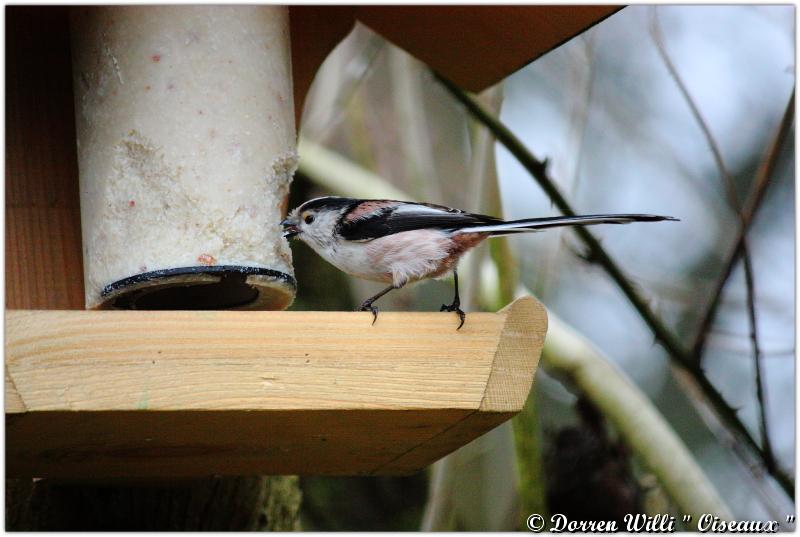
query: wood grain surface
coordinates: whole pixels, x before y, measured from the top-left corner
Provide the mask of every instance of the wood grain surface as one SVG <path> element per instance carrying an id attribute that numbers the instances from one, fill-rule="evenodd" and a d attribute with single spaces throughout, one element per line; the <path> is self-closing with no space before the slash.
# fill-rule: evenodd
<path id="1" fill-rule="evenodd" d="M 470 313 L 464 327 L 456 332 L 457 316 L 444 313 L 381 313 L 374 327 L 369 313 L 317 312 L 271 312 L 7 311 L 6 334 L 7 472 L 15 476 L 84 477 L 201 476 L 205 475 L 409 473 L 421 469 L 514 415 L 525 404 L 546 331 L 546 316 L 541 305 L 531 297 L 518 300 L 499 313 Z"/>
<path id="2" fill-rule="evenodd" d="M 66 7 L 7 6 L 6 11 L 7 48 L 6 79 L 6 246 L 6 306 L 10 308 L 51 309 L 84 309 L 84 301 L 77 157 L 75 136 L 68 12 Z"/>

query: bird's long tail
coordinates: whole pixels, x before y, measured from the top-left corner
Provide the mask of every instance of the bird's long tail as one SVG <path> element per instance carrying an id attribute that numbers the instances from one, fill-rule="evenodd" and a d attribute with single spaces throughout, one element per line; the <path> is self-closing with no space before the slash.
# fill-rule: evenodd
<path id="1" fill-rule="evenodd" d="M 534 218 L 510 221 L 494 224 L 480 225 L 473 227 L 466 227 L 459 230 L 463 233 L 488 232 L 493 236 L 498 236 L 528 232 L 532 232 L 555 227 L 579 225 L 614 224 L 625 224 L 637 222 L 678 221 L 674 217 L 643 214 L 600 214 L 598 215 L 589 215 L 558 217 Z"/>

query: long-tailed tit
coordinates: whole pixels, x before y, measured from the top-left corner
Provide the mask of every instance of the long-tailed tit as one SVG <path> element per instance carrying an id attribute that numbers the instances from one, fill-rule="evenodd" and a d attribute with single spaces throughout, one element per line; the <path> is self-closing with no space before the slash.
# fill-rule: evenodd
<path id="1" fill-rule="evenodd" d="M 642 214 L 609 214 L 538 218 L 508 221 L 433 204 L 388 200 L 368 200 L 337 197 L 321 197 L 306 202 L 293 210 L 282 223 L 285 238 L 298 237 L 327 261 L 348 274 L 369 280 L 391 284 L 387 288 L 363 302 L 359 311 L 372 311 L 375 321 L 378 311 L 372 304 L 393 289 L 398 289 L 409 283 L 428 278 L 439 278 L 453 273 L 455 285 L 455 294 L 452 304 L 442 306 L 440 311 L 456 312 L 460 319 L 459 330 L 464 323 L 465 314 L 460 308 L 456 268 L 461 255 L 487 238 L 536 231 L 559 226 L 650 222 L 677 219 L 670 217 Z"/>

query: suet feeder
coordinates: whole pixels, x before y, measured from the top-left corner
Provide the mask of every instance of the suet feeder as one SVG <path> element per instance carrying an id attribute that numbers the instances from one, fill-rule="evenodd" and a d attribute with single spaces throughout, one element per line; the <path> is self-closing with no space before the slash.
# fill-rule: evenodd
<path id="1" fill-rule="evenodd" d="M 290 56 L 288 9 L 284 6 L 137 6 L 75 7 L 71 14 L 73 77 L 78 156 L 86 307 L 141 309 L 283 309 L 291 303 L 295 290 L 290 251 L 278 228 L 297 161 Z"/>
<path id="2" fill-rule="evenodd" d="M 467 90 L 482 90 L 620 8 L 611 6 L 183 6 L 46 7 L 7 7 L 6 290 L 6 391 L 7 473 L 11 476 L 62 477 L 125 477 L 278 474 L 387 474 L 415 472 L 521 411 L 529 391 L 546 329 L 545 311 L 533 298 L 518 300 L 499 313 L 471 313 L 464 328 L 456 332 L 453 315 L 384 312 L 373 327 L 370 313 L 218 311 L 247 309 L 284 310 L 296 292 L 289 251 L 278 229 L 296 160 L 295 120 L 317 68 L 358 19 Z"/>

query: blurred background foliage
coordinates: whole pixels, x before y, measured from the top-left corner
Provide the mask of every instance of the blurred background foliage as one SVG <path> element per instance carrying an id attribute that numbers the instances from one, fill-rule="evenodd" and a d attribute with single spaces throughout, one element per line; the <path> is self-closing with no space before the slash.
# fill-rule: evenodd
<path id="1" fill-rule="evenodd" d="M 578 213 L 641 212 L 677 216 L 681 222 L 592 229 L 663 323 L 690 349 L 742 224 L 711 148 L 715 146 L 740 200 L 747 200 L 768 157 L 773 165 L 766 191 L 746 236 L 752 266 L 766 424 L 777 468 L 790 477 L 795 472 L 794 130 L 774 155 L 768 154 L 794 88 L 794 6 L 629 6 L 477 97 L 540 159 L 547 158 L 549 174 Z M 580 519 L 615 518 L 617 512 L 677 512 L 673 501 L 597 409 L 574 386 L 539 369 L 527 408 L 518 418 L 470 444 L 423 473 L 408 477 L 302 478 L 304 530 L 522 529 L 527 513 L 561 512 Z M 324 63 L 307 98 L 300 130 L 302 159 L 320 146 L 410 198 L 511 218 L 556 215 L 550 200 L 517 160 L 470 116 L 425 66 L 363 26 L 356 27 Z M 511 299 L 519 283 L 531 291 L 554 313 L 586 337 L 644 392 L 685 444 L 736 519 L 782 519 L 794 510 L 793 502 L 725 424 L 713 418 L 697 389 L 674 367 L 646 324 L 603 270 L 584 259 L 585 249 L 572 231 L 555 230 L 486 244 L 470 254 L 459 269 L 467 310 L 496 310 Z M 727 281 L 702 354 L 701 368 L 758 442 L 763 442 L 747 304 L 748 294 L 741 262 L 736 262 Z M 381 286 L 346 277 L 296 241 L 292 247 L 300 290 L 293 309 L 348 310 Z M 450 281 L 421 283 L 381 299 L 382 310 L 435 310 L 451 297 Z M 318 195 L 340 194 L 323 166 L 301 166 L 292 188 L 291 207 Z"/>

